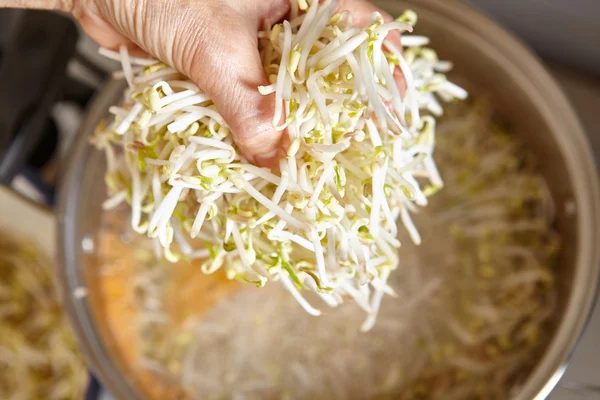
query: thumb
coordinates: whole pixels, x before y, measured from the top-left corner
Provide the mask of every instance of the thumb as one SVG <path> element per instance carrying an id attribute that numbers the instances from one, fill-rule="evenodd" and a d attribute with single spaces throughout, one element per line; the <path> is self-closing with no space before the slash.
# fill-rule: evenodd
<path id="1" fill-rule="evenodd" d="M 272 122 L 275 106 L 275 94 L 265 96 L 258 93 L 258 86 L 268 84 L 257 45 L 256 27 L 243 25 L 244 21 L 234 20 L 227 24 L 227 28 L 219 31 L 218 35 L 207 35 L 204 39 L 212 42 L 204 42 L 203 49 L 196 53 L 190 68 L 190 78 L 211 97 L 215 105 L 229 126 L 239 149 L 248 160 L 261 166 L 276 167 L 280 158 L 282 133 L 273 129 Z"/>

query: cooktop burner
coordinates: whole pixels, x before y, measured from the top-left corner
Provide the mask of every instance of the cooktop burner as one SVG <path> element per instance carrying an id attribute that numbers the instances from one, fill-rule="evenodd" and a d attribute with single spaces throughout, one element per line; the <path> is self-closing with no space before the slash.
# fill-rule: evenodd
<path id="1" fill-rule="evenodd" d="M 107 74 L 78 52 L 77 45 L 80 34 L 76 25 L 70 18 L 59 14 L 41 11 L 0 9 L 0 81 L 2 85 L 0 92 L 0 184 L 10 185 L 35 200 L 52 203 L 60 155 L 64 153 L 77 129 L 80 114 Z"/>

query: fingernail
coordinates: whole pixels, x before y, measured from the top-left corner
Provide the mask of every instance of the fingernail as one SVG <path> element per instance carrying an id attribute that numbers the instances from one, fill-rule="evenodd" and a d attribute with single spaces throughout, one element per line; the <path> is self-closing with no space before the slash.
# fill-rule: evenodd
<path id="1" fill-rule="evenodd" d="M 279 160 L 281 157 L 281 149 L 276 149 L 271 151 L 254 157 L 256 162 L 259 166 L 263 166 L 272 168 L 276 168 L 279 164 Z"/>

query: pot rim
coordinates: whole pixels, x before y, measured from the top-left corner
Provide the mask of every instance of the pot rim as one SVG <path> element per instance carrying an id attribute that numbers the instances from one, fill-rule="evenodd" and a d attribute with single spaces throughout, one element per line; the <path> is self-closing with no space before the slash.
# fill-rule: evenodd
<path id="1" fill-rule="evenodd" d="M 519 84 L 529 93 L 530 101 L 538 108 L 545 119 L 555 122 L 553 132 L 568 132 L 570 136 L 554 135 L 573 181 L 572 185 L 577 207 L 577 229 L 578 234 L 576 267 L 571 294 L 562 319 L 542 358 L 520 389 L 517 399 L 545 399 L 560 380 L 589 319 L 596 296 L 600 270 L 600 247 L 595 244 L 600 242 L 598 228 L 600 224 L 600 194 L 599 179 L 587 139 L 574 111 L 559 87 L 535 55 L 517 39 L 490 19 L 465 4 L 440 0 L 404 0 L 409 4 L 436 14 L 471 32 L 473 39 L 498 50 L 494 55 L 495 61 Z M 63 173 L 57 212 L 59 235 L 58 251 L 60 264 L 58 284 L 75 333 L 87 363 L 116 398 L 139 399 L 139 395 L 128 379 L 124 379 L 118 365 L 103 361 L 112 358 L 96 328 L 92 312 L 87 300 L 77 298 L 72 294 L 74 289 L 86 283 L 81 270 L 80 243 L 76 221 L 77 211 L 81 208 L 79 187 L 87 159 L 94 150 L 88 143 L 88 133 L 94 131 L 96 124 L 124 84 L 120 81 L 111 80 L 96 96 L 80 129 L 80 134 L 73 146 L 74 153 Z"/>
<path id="2" fill-rule="evenodd" d="M 96 327 L 97 326 L 91 306 L 87 297 L 79 297 L 74 294 L 77 288 L 87 286 L 81 266 L 83 262 L 80 249 L 83 238 L 78 235 L 77 215 L 80 205 L 81 192 L 78 190 L 84 174 L 84 168 L 90 155 L 95 151 L 89 142 L 89 133 L 94 131 L 98 123 L 114 100 L 115 94 L 123 90 L 124 82 L 110 78 L 106 84 L 94 97 L 87 113 L 80 127 L 78 136 L 72 146 L 73 154 L 66 165 L 61 165 L 59 191 L 57 206 L 58 244 L 58 259 L 59 263 L 57 283 L 63 306 L 66 310 L 84 359 L 93 375 L 99 379 L 112 396 L 118 399 L 142 400 L 129 379 L 123 379 L 123 372 L 115 362 L 104 362 L 111 359 L 110 352 Z"/>

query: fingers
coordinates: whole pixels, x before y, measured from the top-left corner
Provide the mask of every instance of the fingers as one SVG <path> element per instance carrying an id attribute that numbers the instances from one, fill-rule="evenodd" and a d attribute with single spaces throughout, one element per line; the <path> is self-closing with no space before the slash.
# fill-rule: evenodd
<path id="1" fill-rule="evenodd" d="M 236 13 L 221 10 L 218 19 L 220 27 L 212 29 L 216 32 L 204 31 L 203 36 L 199 38 L 195 35 L 191 36 L 194 40 L 186 45 L 182 54 L 187 54 L 190 60 L 181 62 L 188 67 L 183 71 L 189 73 L 190 78 L 209 94 L 217 108 L 229 126 L 239 149 L 248 160 L 262 166 L 276 167 L 280 157 L 282 132 L 275 131 L 271 125 L 275 107 L 275 95 L 263 96 L 258 91 L 258 86 L 269 84 L 263 68 L 259 53 L 256 33 L 258 20 L 250 21 L 238 18 Z"/>
<path id="2" fill-rule="evenodd" d="M 379 12 L 382 16 L 385 22 L 390 22 L 394 20 L 391 15 L 367 1 L 363 0 L 339 0 L 338 5 L 338 12 L 346 10 L 350 12 L 352 16 L 354 25 L 358 27 L 363 28 L 367 26 L 374 12 Z M 386 40 L 392 43 L 396 48 L 401 49 L 401 45 L 400 34 L 396 31 L 390 31 L 386 38 Z"/>
<path id="3" fill-rule="evenodd" d="M 283 132 L 276 132 L 271 125 L 275 106 L 275 95 L 264 96 L 259 94 L 257 90 L 258 86 L 268 84 L 257 48 L 256 31 L 264 21 L 272 22 L 280 20 L 289 9 L 289 0 L 272 0 L 261 2 L 246 2 L 239 10 L 246 18 L 239 18 L 239 12 L 227 17 L 221 9 L 218 18 L 221 25 L 218 36 L 204 35 L 211 39 L 210 53 L 202 50 L 190 60 L 195 60 L 190 70 L 190 77 L 211 96 L 215 104 L 232 130 L 236 143 L 246 158 L 262 166 L 276 167 L 282 152 Z M 393 20 L 390 15 L 366 1 L 358 0 L 340 0 L 338 10 L 350 10 L 357 26 L 363 27 L 367 25 L 374 11 L 379 11 L 387 22 Z M 391 32 L 387 38 L 400 49 L 400 35 L 396 32 Z M 395 78 L 403 95 L 405 86 L 404 78 L 396 73 Z M 247 17 L 251 15 L 257 15 L 257 19 Z"/>
<path id="4" fill-rule="evenodd" d="M 281 152 L 283 132 L 276 132 L 272 126 L 275 103 L 275 95 L 264 96 L 259 94 L 257 86 L 268 85 L 257 46 L 257 31 L 266 23 L 273 23 L 284 17 L 290 6 L 290 0 L 264 0 L 258 1 L 236 0 L 174 0 L 166 2 L 145 1 L 133 2 L 122 0 L 100 1 L 91 0 L 80 3 L 87 5 L 78 17 L 83 27 L 100 45 L 114 49 L 124 44 L 135 52 L 143 50 L 182 71 L 213 99 L 215 105 L 232 131 L 236 144 L 249 161 L 265 166 L 276 166 Z M 355 24 L 365 27 L 374 11 L 379 11 L 387 21 L 393 20 L 389 15 L 366 1 L 360 0 L 340 0 L 338 9 L 351 11 Z M 387 38 L 401 48 L 399 34 L 392 32 Z M 398 75 L 398 82 L 404 84 L 404 79 Z"/>
<path id="5" fill-rule="evenodd" d="M 274 22 L 281 19 L 289 9 L 289 0 L 265 0 L 257 1 L 235 0 L 195 0 L 174 0 L 166 2 L 142 1 L 134 2 L 123 0 L 99 1 L 80 1 L 82 12 L 76 17 L 84 28 L 100 45 L 114 49 L 125 43 L 132 50 L 143 50 L 182 71 L 210 96 L 229 127 L 240 150 L 249 161 L 266 166 L 276 166 L 279 156 L 282 133 L 272 129 L 272 117 L 274 113 L 274 96 L 261 96 L 258 91 L 258 86 L 268 84 L 257 47 L 257 32 L 264 22 Z"/>
<path id="6" fill-rule="evenodd" d="M 274 130 L 272 120 L 275 108 L 275 94 L 265 96 L 258 93 L 258 86 L 269 84 L 259 55 L 256 32 L 266 24 L 270 25 L 282 19 L 290 8 L 289 0 L 269 0 L 260 2 L 242 1 L 239 9 L 245 20 L 240 30 L 233 30 L 231 35 L 236 37 L 231 42 L 236 44 L 223 58 L 231 61 L 226 64 L 227 68 L 223 69 L 223 65 L 215 65 L 221 73 L 231 78 L 230 83 L 223 88 L 215 82 L 203 84 L 221 113 L 232 130 L 236 143 L 247 159 L 261 166 L 276 168 L 283 153 L 282 144 L 284 138 L 283 132 Z"/>
<path id="7" fill-rule="evenodd" d="M 393 18 L 386 12 L 367 1 L 363 0 L 339 0 L 338 5 L 338 11 L 349 10 L 352 16 L 354 25 L 361 28 L 367 26 L 374 12 L 379 12 L 382 16 L 385 22 L 393 21 Z M 390 43 L 397 49 L 402 51 L 401 39 L 399 31 L 390 31 L 385 40 Z M 394 78 L 402 96 L 406 93 L 406 82 L 399 68 L 396 68 L 394 72 Z"/>
<path id="8" fill-rule="evenodd" d="M 393 19 L 389 14 L 366 0 L 338 0 L 338 12 L 346 10 L 352 14 L 354 25 L 361 28 L 366 27 L 373 13 L 377 12 L 381 13 L 386 22 L 392 21 Z"/>
<path id="9" fill-rule="evenodd" d="M 262 29 L 265 23 L 271 25 L 283 19 L 291 7 L 290 0 L 263 0 L 259 1 L 237 0 L 240 10 L 240 15 L 247 18 L 249 16 L 255 16 L 255 18 L 259 24 L 256 27 L 257 30 Z"/>

